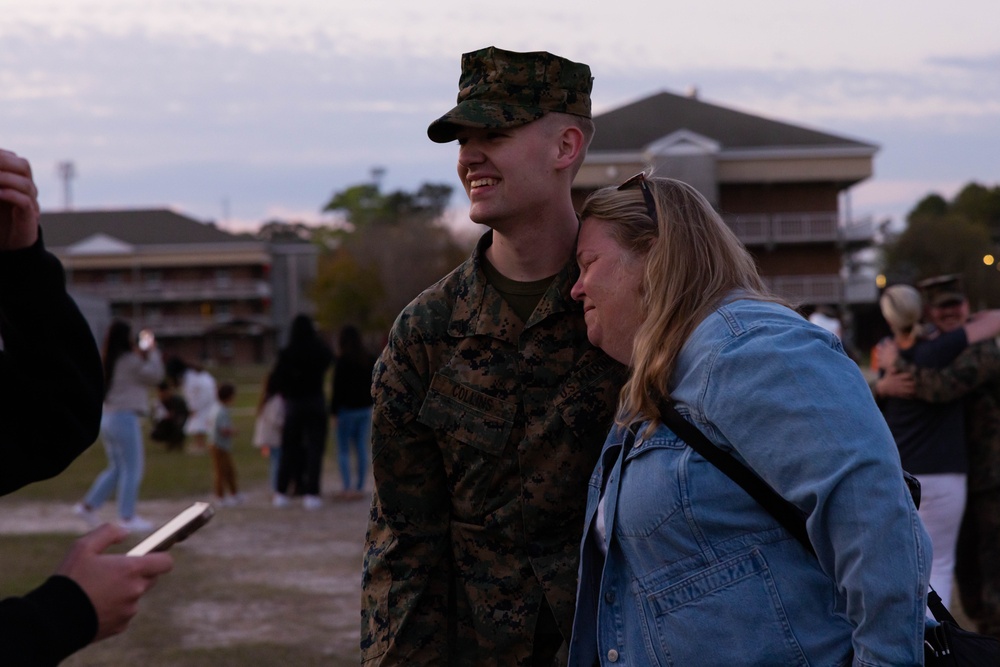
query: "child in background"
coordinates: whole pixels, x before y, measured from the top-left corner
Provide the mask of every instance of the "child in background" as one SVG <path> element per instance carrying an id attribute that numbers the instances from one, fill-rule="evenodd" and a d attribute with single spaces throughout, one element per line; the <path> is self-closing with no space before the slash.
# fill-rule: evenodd
<path id="1" fill-rule="evenodd" d="M 158 386 L 158 400 L 153 410 L 153 428 L 150 435 L 151 440 L 165 443 L 167 451 L 183 451 L 186 436 L 184 428 L 189 412 L 185 400 L 175 392 L 173 386 L 169 380 L 163 380 Z"/>
<path id="2" fill-rule="evenodd" d="M 277 478 L 281 449 L 281 437 L 285 413 L 284 398 L 277 391 L 274 373 L 270 373 L 266 378 L 261 398 L 258 405 L 253 437 L 253 445 L 261 450 L 262 456 L 268 458 L 270 463 L 269 473 L 270 488 L 273 493 L 277 493 Z"/>
<path id="3" fill-rule="evenodd" d="M 238 493 L 235 468 L 231 454 L 234 436 L 236 432 L 233 426 L 230 408 L 235 392 L 235 387 L 229 383 L 222 383 L 218 390 L 218 400 L 216 404 L 214 418 L 211 423 L 215 425 L 210 432 L 210 450 L 213 464 L 214 490 L 217 502 L 222 506 L 231 506 L 239 504 L 243 501 L 242 495 Z M 228 489 L 229 495 L 225 495 Z"/>

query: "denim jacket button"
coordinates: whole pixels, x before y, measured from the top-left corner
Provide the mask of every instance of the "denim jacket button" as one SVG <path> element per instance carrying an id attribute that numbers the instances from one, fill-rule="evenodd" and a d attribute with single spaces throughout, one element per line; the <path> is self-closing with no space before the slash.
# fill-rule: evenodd
<path id="1" fill-rule="evenodd" d="M 607 593 L 606 591 L 604 598 L 606 603 L 611 604 L 615 603 L 615 596 L 614 592 L 610 591 L 608 591 Z"/>
<path id="2" fill-rule="evenodd" d="M 613 649 L 609 649 L 607 656 L 609 661 L 613 663 L 617 661 L 619 657 L 619 653 Z"/>

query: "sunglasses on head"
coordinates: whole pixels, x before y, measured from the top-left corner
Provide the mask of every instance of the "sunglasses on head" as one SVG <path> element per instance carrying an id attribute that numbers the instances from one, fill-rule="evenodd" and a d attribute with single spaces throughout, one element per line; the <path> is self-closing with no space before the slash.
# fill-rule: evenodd
<path id="1" fill-rule="evenodd" d="M 626 180 L 616 189 L 620 191 L 626 190 L 634 186 L 638 186 L 642 193 L 647 209 L 647 214 L 654 224 L 658 224 L 655 202 L 650 188 L 644 172 L 640 172 Z"/>

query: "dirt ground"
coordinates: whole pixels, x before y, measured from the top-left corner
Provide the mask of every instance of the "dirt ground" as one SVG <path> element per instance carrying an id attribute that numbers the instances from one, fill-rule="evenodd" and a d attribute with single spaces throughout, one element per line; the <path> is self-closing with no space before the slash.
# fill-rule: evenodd
<path id="1" fill-rule="evenodd" d="M 271 508 L 269 496 L 263 488 L 247 493 L 247 503 L 233 508 L 219 508 L 210 523 L 175 549 L 175 570 L 158 584 L 142 602 L 142 610 L 125 634 L 91 646 L 62 664 L 69 666 L 131 664 L 153 664 L 144 651 L 160 641 L 177 651 L 175 657 L 155 664 L 201 665 L 244 664 L 358 664 L 360 581 L 363 544 L 370 498 L 341 502 L 327 496 L 323 508 L 306 512 L 299 502 L 282 509 Z M 0 515 L 0 534 L 84 532 L 80 519 L 72 515 L 67 505 L 35 502 L 11 503 L 8 498 Z M 139 512 L 159 525 L 199 497 L 184 500 L 141 502 Z M 253 657 L 249 663 L 233 654 L 233 646 L 246 645 Z"/>
<path id="2" fill-rule="evenodd" d="M 357 665 L 359 661 L 360 605 L 360 576 L 370 496 L 355 501 L 338 501 L 328 496 L 322 509 L 306 512 L 299 503 L 284 509 L 274 509 L 264 488 L 249 491 L 246 504 L 233 508 L 219 508 L 211 523 L 174 549 L 175 569 L 144 598 L 141 611 L 125 634 L 88 647 L 62 664 L 67 667 L 89 667 L 125 665 L 202 667 L 257 666 Z M 69 538 L 85 529 L 65 504 L 13 501 L 7 497 L 0 513 L 0 534 L 67 533 Z M 139 511 L 159 525 L 199 497 L 183 500 L 142 502 Z M 952 610 L 961 623 L 969 627 L 957 600 Z"/>

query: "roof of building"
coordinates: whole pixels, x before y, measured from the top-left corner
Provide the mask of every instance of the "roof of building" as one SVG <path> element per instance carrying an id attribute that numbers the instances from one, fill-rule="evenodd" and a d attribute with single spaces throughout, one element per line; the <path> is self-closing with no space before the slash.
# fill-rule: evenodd
<path id="1" fill-rule="evenodd" d="M 96 210 L 42 213 L 40 219 L 46 246 L 51 248 L 71 246 L 87 239 L 98 237 L 116 239 L 131 245 L 161 245 L 235 243 L 257 242 L 251 236 L 237 235 L 222 230 L 210 223 L 205 223 L 167 209 L 137 209 L 133 210 Z"/>
<path id="2" fill-rule="evenodd" d="M 589 150 L 615 152 L 638 151 L 659 139 L 678 131 L 685 130 L 710 138 L 719 143 L 722 150 L 739 149 L 825 147 L 836 148 L 847 147 L 877 149 L 876 145 L 774 120 L 708 103 L 692 96 L 683 96 L 667 92 L 661 92 L 594 117 L 596 133 Z"/>

